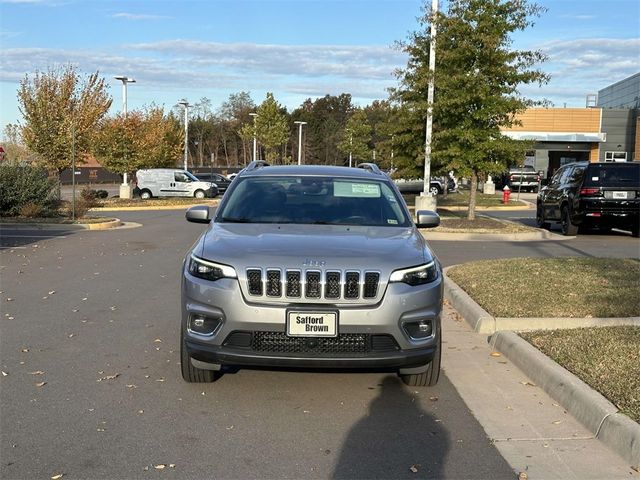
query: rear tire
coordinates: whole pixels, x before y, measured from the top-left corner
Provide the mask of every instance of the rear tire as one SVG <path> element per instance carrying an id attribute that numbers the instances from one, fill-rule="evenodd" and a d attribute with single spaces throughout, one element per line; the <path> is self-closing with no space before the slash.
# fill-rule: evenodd
<path id="1" fill-rule="evenodd" d="M 191 363 L 190 357 L 187 349 L 183 333 L 181 333 L 181 345 L 180 349 L 181 355 L 181 371 L 184 381 L 191 383 L 213 383 L 219 376 L 218 372 L 210 370 L 205 370 L 194 367 Z"/>
<path id="2" fill-rule="evenodd" d="M 151 199 L 152 197 L 152 195 L 150 191 L 145 189 L 140 192 L 140 198 L 144 200 Z"/>
<path id="3" fill-rule="evenodd" d="M 578 226 L 572 223 L 570 214 L 568 206 L 562 206 L 561 215 L 561 226 L 562 234 L 566 236 L 575 236 L 578 232 Z"/>
<path id="4" fill-rule="evenodd" d="M 433 358 L 429 363 L 425 372 L 417 374 L 399 374 L 402 381 L 409 386 L 435 386 L 438 381 L 440 373 L 441 357 L 442 346 L 441 345 L 441 336 L 439 336 L 436 351 Z"/>

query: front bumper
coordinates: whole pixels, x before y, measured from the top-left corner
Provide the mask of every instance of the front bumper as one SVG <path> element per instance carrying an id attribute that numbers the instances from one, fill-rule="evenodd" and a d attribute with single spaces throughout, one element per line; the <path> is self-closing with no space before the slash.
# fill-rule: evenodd
<path id="1" fill-rule="evenodd" d="M 442 306 L 442 275 L 433 283 L 413 287 L 402 283 L 389 283 L 380 302 L 372 305 L 307 304 L 286 302 L 248 303 L 242 293 L 237 279 L 220 279 L 212 283 L 192 276 L 184 270 L 182 290 L 182 327 L 189 356 L 198 361 L 218 366 L 225 365 L 315 368 L 413 368 L 428 364 L 436 353 L 440 335 L 440 317 Z M 259 334 L 272 334 L 287 341 L 314 342 L 313 338 L 286 336 L 286 309 L 306 307 L 315 310 L 338 311 L 338 337 L 361 338 L 363 348 L 351 351 L 317 348 L 305 345 L 300 349 L 258 347 L 250 340 L 241 345 L 229 340 L 235 333 L 243 333 L 252 338 Z M 212 336 L 201 335 L 188 330 L 187 325 L 191 315 L 205 315 L 219 319 L 220 323 Z M 411 338 L 404 328 L 404 324 L 430 320 L 433 330 L 429 337 L 418 340 Z"/>

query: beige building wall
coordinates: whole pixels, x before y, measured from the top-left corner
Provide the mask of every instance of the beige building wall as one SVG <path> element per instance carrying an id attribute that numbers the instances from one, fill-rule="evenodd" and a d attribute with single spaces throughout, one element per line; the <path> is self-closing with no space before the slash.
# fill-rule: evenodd
<path id="1" fill-rule="evenodd" d="M 546 132 L 569 132 L 592 133 L 599 133 L 601 124 L 601 108 L 532 108 L 516 116 L 516 119 L 520 121 L 521 125 L 514 126 L 503 131 Z"/>

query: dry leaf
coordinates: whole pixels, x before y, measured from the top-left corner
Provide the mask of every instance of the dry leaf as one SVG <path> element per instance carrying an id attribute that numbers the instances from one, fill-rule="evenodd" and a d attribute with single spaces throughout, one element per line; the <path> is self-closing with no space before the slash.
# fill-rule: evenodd
<path id="1" fill-rule="evenodd" d="M 29 348 L 22 348 L 21 351 L 22 353 L 26 353 L 29 352 Z"/>
<path id="2" fill-rule="evenodd" d="M 525 386 L 529 386 L 534 387 L 537 385 L 528 381 L 521 381 L 520 383 Z"/>
<path id="3" fill-rule="evenodd" d="M 415 465 L 411 465 L 409 469 L 411 472 L 416 473 L 418 472 L 418 467 L 420 467 L 420 464 L 413 464 Z"/>
<path id="4" fill-rule="evenodd" d="M 46 372 L 42 371 L 38 370 L 38 371 L 31 372 L 28 374 L 33 375 L 42 375 Z"/>
<path id="5" fill-rule="evenodd" d="M 439 397 L 435 396 L 433 396 L 429 397 L 430 402 L 431 401 L 435 401 L 434 402 L 439 400 Z"/>
<path id="6" fill-rule="evenodd" d="M 490 355 L 490 356 L 495 357 L 500 357 L 501 355 L 501 353 L 497 352 L 492 352 Z"/>
<path id="7" fill-rule="evenodd" d="M 137 386 L 133 384 L 129 384 L 125 386 L 128 388 L 137 388 Z"/>
<path id="8" fill-rule="evenodd" d="M 165 464 L 157 464 L 159 465 L 155 465 L 154 468 L 158 470 L 161 470 L 167 467 L 166 466 Z"/>
<path id="9" fill-rule="evenodd" d="M 55 294 L 57 292 L 54 290 L 50 291 L 49 290 L 48 294 L 51 295 Z"/>
<path id="10" fill-rule="evenodd" d="M 3 376 L 5 377 L 9 375 L 7 372 L 3 371 L 1 372 L 2 376 Z"/>
<path id="11" fill-rule="evenodd" d="M 175 468 L 176 465 L 174 464 L 169 464 L 169 468 Z"/>
<path id="12" fill-rule="evenodd" d="M 555 420 L 557 421 L 553 421 L 552 424 L 557 425 L 562 423 L 562 421 L 560 420 Z"/>
<path id="13" fill-rule="evenodd" d="M 47 382 L 39 382 L 41 383 L 37 383 L 36 386 L 39 387 L 44 387 L 42 386 L 46 385 Z"/>
<path id="14" fill-rule="evenodd" d="M 117 374 L 109 375 L 105 376 L 98 379 L 95 381 L 100 382 L 106 380 L 110 380 L 115 379 L 121 375 L 119 373 L 115 373 Z"/>
<path id="15" fill-rule="evenodd" d="M 157 337 L 154 341 L 154 343 L 162 343 L 162 340 L 158 338 Z"/>
<path id="16" fill-rule="evenodd" d="M 64 474 L 57 474 L 53 476 L 52 475 L 51 480 L 58 480 L 62 478 Z"/>
<path id="17" fill-rule="evenodd" d="M 528 478 L 528 476 L 526 472 L 519 472 L 518 476 L 518 480 L 527 480 Z"/>

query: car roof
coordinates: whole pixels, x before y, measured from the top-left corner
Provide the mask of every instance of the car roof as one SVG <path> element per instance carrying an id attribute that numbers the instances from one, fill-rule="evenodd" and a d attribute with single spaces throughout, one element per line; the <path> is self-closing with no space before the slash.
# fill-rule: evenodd
<path id="1" fill-rule="evenodd" d="M 347 177 L 364 179 L 389 180 L 388 176 L 381 172 L 373 172 L 364 168 L 358 168 L 339 166 L 311 165 L 288 165 L 266 166 L 267 165 L 245 170 L 240 175 L 244 177 L 255 176 L 319 176 L 342 177 Z"/>

